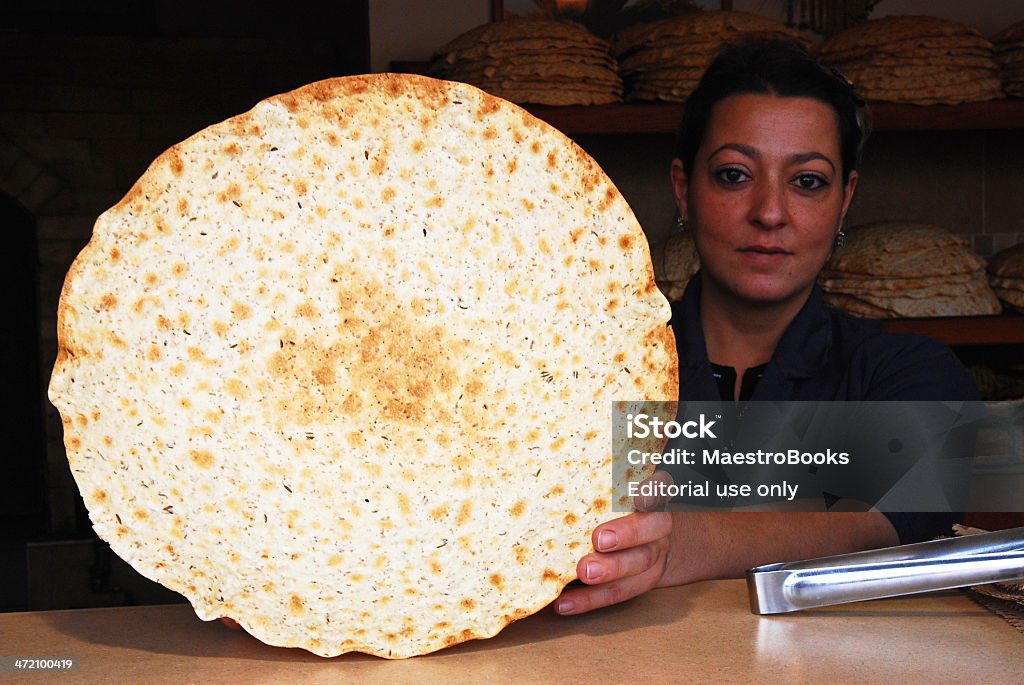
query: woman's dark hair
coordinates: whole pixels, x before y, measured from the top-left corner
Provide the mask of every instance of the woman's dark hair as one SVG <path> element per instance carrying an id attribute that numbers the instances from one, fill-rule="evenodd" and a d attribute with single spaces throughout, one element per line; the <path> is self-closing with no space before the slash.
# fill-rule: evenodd
<path id="1" fill-rule="evenodd" d="M 859 165 L 861 150 L 868 134 L 869 125 L 864 101 L 857 96 L 851 84 L 837 72 L 823 67 L 801 45 L 785 40 L 760 40 L 731 44 L 722 49 L 712 62 L 686 103 L 676 143 L 676 155 L 682 162 L 687 175 L 692 175 L 696 152 L 703 140 L 713 106 L 728 96 L 739 94 L 768 94 L 784 97 L 805 97 L 817 100 L 831 107 L 836 114 L 839 134 L 843 182 L 847 183 L 851 171 Z"/>

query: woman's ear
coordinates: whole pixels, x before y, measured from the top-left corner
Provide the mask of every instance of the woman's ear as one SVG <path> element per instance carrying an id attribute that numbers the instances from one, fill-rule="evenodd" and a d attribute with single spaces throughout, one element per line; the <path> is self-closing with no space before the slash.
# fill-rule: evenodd
<path id="1" fill-rule="evenodd" d="M 844 220 L 853 198 L 858 180 L 858 175 L 857 171 L 851 171 L 848 180 L 844 189 L 844 195 L 840 223 Z"/>
<path id="2" fill-rule="evenodd" d="M 687 199 L 688 179 L 681 160 L 675 157 L 670 164 L 670 176 L 675 200 L 680 216 L 684 218 L 688 218 L 687 205 Z"/>

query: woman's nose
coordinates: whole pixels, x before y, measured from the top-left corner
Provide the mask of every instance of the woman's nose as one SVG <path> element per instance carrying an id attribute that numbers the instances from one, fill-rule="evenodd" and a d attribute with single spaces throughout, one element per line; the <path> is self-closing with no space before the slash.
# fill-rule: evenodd
<path id="1" fill-rule="evenodd" d="M 778 179 L 763 179 L 755 187 L 751 198 L 750 215 L 750 221 L 756 225 L 768 229 L 774 228 L 784 225 L 788 220 L 788 214 L 785 187 L 785 183 Z"/>

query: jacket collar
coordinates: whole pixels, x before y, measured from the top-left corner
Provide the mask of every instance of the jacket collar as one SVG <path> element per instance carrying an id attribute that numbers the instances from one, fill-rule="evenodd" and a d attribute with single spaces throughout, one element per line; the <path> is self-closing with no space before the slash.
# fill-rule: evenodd
<path id="1" fill-rule="evenodd" d="M 781 371 L 786 378 L 807 378 L 815 375 L 825 366 L 832 346 L 832 328 L 819 286 L 815 284 L 807 301 L 784 332 L 769 363 L 765 376 L 774 376 Z M 700 316 L 701 276 L 699 271 L 689 282 L 682 300 L 675 309 L 672 323 L 676 332 L 680 367 L 695 369 L 710 367 Z"/>

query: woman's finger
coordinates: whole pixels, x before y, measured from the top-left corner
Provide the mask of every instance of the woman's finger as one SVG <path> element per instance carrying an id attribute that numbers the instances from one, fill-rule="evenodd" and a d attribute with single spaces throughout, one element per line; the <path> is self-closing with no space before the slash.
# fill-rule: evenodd
<path id="1" fill-rule="evenodd" d="M 557 612 L 564 615 L 577 614 L 622 602 L 644 593 L 656 586 L 662 570 L 655 566 L 641 574 L 620 579 L 612 582 L 589 586 L 575 586 L 567 588 L 556 601 L 555 608 Z"/>
<path id="2" fill-rule="evenodd" d="M 661 510 L 668 502 L 670 498 L 666 495 L 660 494 L 666 491 L 674 482 L 672 475 L 668 471 L 657 470 L 645 481 L 640 484 L 641 491 L 643 491 L 645 484 L 649 483 L 654 486 L 652 495 L 639 495 L 633 498 L 633 502 L 635 510 L 641 512 L 649 512 Z"/>
<path id="3" fill-rule="evenodd" d="M 586 555 L 577 565 L 577 574 L 581 581 L 590 585 L 611 582 L 628 577 L 642 574 L 652 567 L 660 563 L 664 554 L 665 544 L 661 540 L 611 553 L 594 553 Z"/>
<path id="4" fill-rule="evenodd" d="M 630 548 L 649 543 L 668 536 L 672 528 L 672 516 L 666 512 L 639 512 L 601 524 L 595 530 L 592 536 L 593 547 L 599 552 L 608 552 Z"/>

